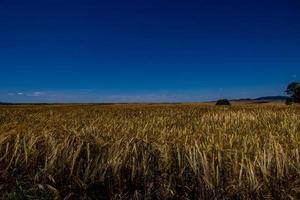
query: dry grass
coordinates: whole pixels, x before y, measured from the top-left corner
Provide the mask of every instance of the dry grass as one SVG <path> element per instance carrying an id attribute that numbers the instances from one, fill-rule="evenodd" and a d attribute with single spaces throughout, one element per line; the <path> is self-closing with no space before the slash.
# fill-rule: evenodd
<path id="1" fill-rule="evenodd" d="M 260 105 L 236 105 L 229 107 L 218 107 L 210 105 L 189 104 L 191 105 L 117 105 L 95 106 L 0 106 L 0 198 L 5 199 L 227 199 L 296 199 L 300 192 L 300 108 L 276 104 Z"/>

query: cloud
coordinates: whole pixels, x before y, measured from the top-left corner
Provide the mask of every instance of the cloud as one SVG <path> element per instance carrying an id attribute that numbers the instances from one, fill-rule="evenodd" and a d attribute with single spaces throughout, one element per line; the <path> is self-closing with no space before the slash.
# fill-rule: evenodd
<path id="1" fill-rule="evenodd" d="M 38 91 L 34 91 L 36 92 L 11 92 L 6 94 L 9 96 L 16 96 L 31 97 L 45 97 L 46 95 L 46 93 L 44 92 Z"/>
<path id="2" fill-rule="evenodd" d="M 38 91 L 34 92 L 30 94 L 28 94 L 28 96 L 35 97 L 39 97 L 44 95 L 46 93 L 43 92 Z"/>

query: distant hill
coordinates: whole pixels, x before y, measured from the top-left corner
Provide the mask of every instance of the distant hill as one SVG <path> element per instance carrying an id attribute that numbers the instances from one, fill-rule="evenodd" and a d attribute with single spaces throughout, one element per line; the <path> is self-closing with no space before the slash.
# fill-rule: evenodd
<path id="1" fill-rule="evenodd" d="M 230 99 L 230 101 L 243 102 L 247 102 L 247 101 L 251 102 L 252 101 L 263 102 L 280 101 L 284 101 L 290 98 L 287 96 L 262 96 L 264 97 L 254 98 L 248 98 L 234 99 Z M 16 103 L 0 102 L 0 105 L 50 105 L 59 104 L 57 105 L 64 104 L 69 104 L 67 103 Z M 91 104 L 98 105 L 110 105 L 117 104 L 115 103 L 93 103 Z M 173 104 L 175 103 L 170 103 L 165 102 L 160 104 Z M 68 103 L 70 104 L 75 104 L 73 105 L 80 104 L 81 103 Z M 128 103 L 116 103 L 118 104 L 126 104 Z M 174 104 L 180 104 L 180 102 L 178 102 Z M 90 104 L 88 103 L 82 103 L 85 104 Z M 212 101 L 210 102 L 214 102 L 216 101 Z M 149 103 L 150 105 L 153 103 Z M 153 104 L 155 104 L 154 102 Z"/>
<path id="2" fill-rule="evenodd" d="M 273 101 L 286 100 L 290 98 L 286 96 L 267 96 L 263 97 L 260 97 L 253 100 L 264 100 Z"/>
<path id="3" fill-rule="evenodd" d="M 285 101 L 285 100 L 290 98 L 287 96 L 266 96 L 257 98 L 250 99 L 252 98 L 235 99 L 231 100 L 232 101 Z"/>
<path id="4" fill-rule="evenodd" d="M 12 105 L 12 103 L 0 102 L 0 105 Z"/>

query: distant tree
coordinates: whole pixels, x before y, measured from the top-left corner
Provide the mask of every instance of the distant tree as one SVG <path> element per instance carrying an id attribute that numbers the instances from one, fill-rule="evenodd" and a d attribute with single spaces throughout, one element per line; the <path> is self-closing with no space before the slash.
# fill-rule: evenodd
<path id="1" fill-rule="evenodd" d="M 224 99 L 219 99 L 216 103 L 216 105 L 231 105 L 229 101 L 230 100 Z"/>
<path id="2" fill-rule="evenodd" d="M 300 83 L 296 82 L 293 82 L 289 84 L 287 88 L 286 93 L 290 96 L 292 101 L 296 103 L 300 103 Z"/>

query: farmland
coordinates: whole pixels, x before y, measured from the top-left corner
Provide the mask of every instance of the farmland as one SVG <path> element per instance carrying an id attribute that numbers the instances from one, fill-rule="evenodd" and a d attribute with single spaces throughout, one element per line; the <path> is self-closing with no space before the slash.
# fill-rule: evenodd
<path id="1" fill-rule="evenodd" d="M 0 106 L 0 199 L 226 199 L 296 199 L 300 192 L 300 107 L 284 105 L 280 103 L 266 104 L 241 104 L 229 106 L 217 106 L 210 104 L 166 104 L 90 105 L 86 105 Z"/>

